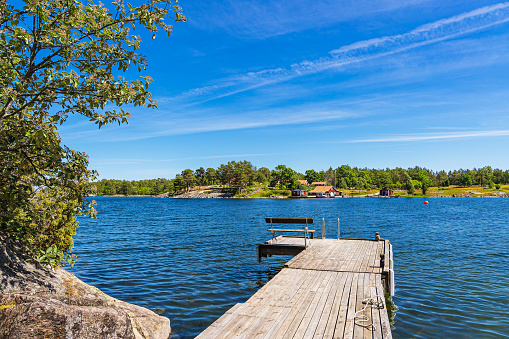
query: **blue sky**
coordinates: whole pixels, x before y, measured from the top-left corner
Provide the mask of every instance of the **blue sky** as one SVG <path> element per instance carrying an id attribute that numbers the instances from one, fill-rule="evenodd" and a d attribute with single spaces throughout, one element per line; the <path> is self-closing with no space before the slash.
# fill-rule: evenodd
<path id="1" fill-rule="evenodd" d="M 90 157 L 90 167 L 98 170 L 101 178 L 131 179 L 172 178 L 186 168 L 215 167 L 232 160 L 247 160 L 259 167 L 273 168 L 279 164 L 284 164 L 300 172 L 310 169 L 320 170 L 347 164 L 353 166 L 375 168 L 420 166 L 438 170 L 491 166 L 508 170 L 509 121 L 509 2 L 483 1 L 388 0 L 326 1 L 219 1 L 180 1 L 189 22 L 176 24 L 172 37 L 143 35 L 142 52 L 148 57 L 148 73 L 155 81 L 150 88 L 160 109 L 133 108 L 129 110 L 132 116 L 128 125 L 113 125 L 100 128 L 79 117 L 72 117 L 60 130 L 64 143 L 72 148 L 86 152 Z"/>

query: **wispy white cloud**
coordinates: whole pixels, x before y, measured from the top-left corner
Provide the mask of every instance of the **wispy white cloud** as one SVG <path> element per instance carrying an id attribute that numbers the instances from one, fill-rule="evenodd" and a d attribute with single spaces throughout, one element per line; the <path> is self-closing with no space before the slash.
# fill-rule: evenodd
<path id="1" fill-rule="evenodd" d="M 251 39 L 261 39 L 315 28 L 326 27 L 336 23 L 370 15 L 379 15 L 384 12 L 388 12 L 425 3 L 433 2 L 430 0 L 387 0 L 383 1 L 373 0 L 340 1 L 332 0 L 317 0 L 313 1 L 299 0 L 281 0 L 277 1 L 255 0 L 224 0 L 219 3 L 211 0 L 203 1 L 196 0 L 198 5 L 187 14 L 189 23 L 199 28 L 208 30 L 215 29 L 225 30 L 233 35 Z M 206 17 L 206 20 L 199 20 L 200 17 Z"/>
<path id="2" fill-rule="evenodd" d="M 489 131 L 476 131 L 458 132 L 454 132 L 439 134 L 423 134 L 401 135 L 390 136 L 370 139 L 364 139 L 345 141 L 345 143 L 369 143 L 392 142 L 401 142 L 424 141 L 437 140 L 456 139 L 469 138 L 492 137 L 509 136 L 509 130 L 493 130 Z"/>
<path id="3" fill-rule="evenodd" d="M 261 109 L 254 111 L 247 111 L 233 115 L 228 114 L 220 115 L 214 108 L 200 109 L 192 111 L 186 111 L 187 114 L 177 117 L 167 114 L 171 119 L 163 120 L 157 120 L 137 125 L 136 116 L 128 128 L 109 130 L 109 133 L 97 133 L 97 131 L 84 131 L 77 134 L 67 130 L 62 133 L 66 140 L 80 139 L 85 135 L 95 142 L 108 142 L 131 141 L 164 136 L 170 136 L 222 131 L 226 131 L 288 125 L 306 124 L 339 120 L 360 117 L 362 113 L 338 109 L 331 109 L 332 101 L 318 104 L 306 104 L 289 106 L 282 108 Z M 136 133 L 130 133 L 130 127 L 136 128 Z"/>
<path id="4" fill-rule="evenodd" d="M 289 80 L 294 78 L 326 71 L 332 69 L 336 69 L 387 56 L 458 37 L 505 23 L 509 21 L 509 2 L 505 2 L 494 5 L 484 7 L 448 18 L 423 25 L 407 33 L 367 40 L 344 46 L 330 52 L 330 56 L 310 61 L 305 60 L 285 68 L 281 67 L 254 72 L 250 72 L 216 80 L 212 84 L 190 90 L 170 99 L 172 100 L 193 105 L 229 96 L 264 86 Z"/>
<path id="5" fill-rule="evenodd" d="M 283 153 L 256 153 L 236 154 L 216 155 L 204 156 L 188 157 L 165 159 L 101 159 L 94 159 L 93 165 L 99 166 L 110 165 L 122 165 L 145 164 L 166 163 L 171 162 L 192 160 L 209 159 L 221 159 L 225 158 L 230 159 L 244 159 L 254 157 L 260 157 L 281 155 L 294 154 L 297 152 L 287 152 Z"/>
<path id="6" fill-rule="evenodd" d="M 364 55 L 369 54 L 373 51 L 377 53 L 383 52 L 398 51 L 418 47 L 424 44 L 429 44 L 447 39 L 449 39 L 483 29 L 509 21 L 509 2 L 484 7 L 452 17 L 423 25 L 407 33 L 361 41 L 329 52 L 333 55 L 352 56 Z"/>

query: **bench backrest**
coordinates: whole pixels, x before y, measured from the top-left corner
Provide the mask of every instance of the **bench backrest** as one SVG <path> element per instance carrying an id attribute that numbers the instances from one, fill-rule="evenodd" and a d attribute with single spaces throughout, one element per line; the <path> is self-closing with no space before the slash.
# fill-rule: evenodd
<path id="1" fill-rule="evenodd" d="M 271 224 L 275 223 L 282 224 L 313 224 L 313 219 L 311 218 L 273 218 L 267 217 L 266 220 L 267 223 L 271 223 Z"/>

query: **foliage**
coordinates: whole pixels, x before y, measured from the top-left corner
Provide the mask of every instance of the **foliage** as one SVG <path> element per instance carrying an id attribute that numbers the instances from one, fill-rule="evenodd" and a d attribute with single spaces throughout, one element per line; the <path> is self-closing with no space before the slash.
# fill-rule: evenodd
<path id="1" fill-rule="evenodd" d="M 155 179 L 134 181 L 106 179 L 92 183 L 93 190 L 95 195 L 157 195 L 169 192 L 173 193 L 175 189 L 173 180 L 159 178 Z"/>
<path id="2" fill-rule="evenodd" d="M 443 171 L 434 172 L 420 167 L 405 169 L 400 168 L 390 169 L 361 169 L 344 165 L 332 170 L 325 171 L 306 170 L 304 174 L 298 173 L 283 165 L 277 166 L 272 172 L 266 167 L 257 168 L 247 161 L 231 161 L 226 164 L 221 164 L 217 169 L 207 168 L 204 175 L 206 185 L 220 184 L 228 188 L 227 192 L 232 194 L 234 190 L 238 195 L 246 187 L 255 183 L 269 184 L 280 187 L 282 183 L 285 188 L 301 188 L 310 190 L 314 187 L 304 186 L 293 180 L 297 178 L 306 178 L 308 182 L 313 180 L 323 181 L 324 176 L 336 173 L 338 186 L 341 190 L 348 191 L 348 187 L 367 190 L 380 186 L 391 189 L 406 190 L 408 194 L 414 195 L 416 190 L 422 189 L 424 180 L 426 193 L 431 186 L 437 187 L 445 185 L 461 185 L 460 177 L 476 174 L 480 170 L 463 170 L 447 172 Z M 184 181 L 182 174 L 177 174 L 174 179 L 158 179 L 135 181 L 103 180 L 93 183 L 99 195 L 104 194 L 160 194 L 166 192 L 177 195 L 187 189 L 187 185 Z M 504 171 L 500 169 L 493 169 L 492 184 L 497 185 L 509 183 L 509 171 Z M 253 195 L 253 197 L 267 197 L 276 193 L 261 190 L 259 193 Z M 286 173 L 292 180 L 286 182 L 280 180 L 282 173 Z M 202 173 L 203 167 L 194 171 L 190 169 L 185 173 Z M 199 181 L 191 181 L 189 188 L 200 185 Z"/>
<path id="3" fill-rule="evenodd" d="M 472 179 L 470 175 L 468 173 L 464 172 L 462 172 L 458 180 L 458 184 L 462 185 L 467 187 L 472 186 Z"/>
<path id="4" fill-rule="evenodd" d="M 392 179 L 390 175 L 390 173 L 383 171 L 379 171 L 376 176 L 377 186 L 380 190 L 391 189 L 393 188 L 393 184 Z"/>
<path id="5" fill-rule="evenodd" d="M 296 174 L 297 173 L 290 168 L 283 165 L 277 165 L 274 172 L 272 175 L 274 181 L 273 186 L 277 183 L 279 183 L 279 187 L 283 190 L 285 188 L 290 189 L 294 189 L 298 188 L 299 184 L 297 180 Z"/>
<path id="6" fill-rule="evenodd" d="M 406 189 L 408 194 L 411 195 L 413 195 L 415 192 L 415 187 L 412 182 L 412 180 L 410 176 L 406 171 L 405 173 L 405 189 Z"/>
<path id="7" fill-rule="evenodd" d="M 196 178 L 193 171 L 190 169 L 186 169 L 181 173 L 182 181 L 183 185 L 186 187 L 186 191 L 188 192 L 190 188 L 194 187 L 196 183 Z"/>
<path id="8" fill-rule="evenodd" d="M 314 182 L 320 182 L 322 179 L 319 174 L 319 173 L 314 170 L 310 169 L 312 170 L 306 170 L 304 179 L 305 178 L 309 184 L 312 184 Z"/>
<path id="9" fill-rule="evenodd" d="M 340 188 L 343 189 L 347 189 L 348 187 L 348 185 L 345 179 L 346 178 L 341 178 L 340 184 Z"/>
<path id="10" fill-rule="evenodd" d="M 146 68 L 146 58 L 137 52 L 140 46 L 140 37 L 132 34 L 136 27 L 146 29 L 154 34 L 161 29 L 169 35 L 173 28 L 162 20 L 172 12 L 176 22 L 185 20 L 177 3 L 170 0 L 149 0 L 137 7 L 116 0 L 109 8 L 99 3 L 64 0 L 33 1 L 25 0 L 11 4 L 0 0 L 0 206 L 1 216 L 0 231 L 6 232 L 10 238 L 17 239 L 27 248 L 28 254 L 52 266 L 58 265 L 64 258 L 73 263 L 70 253 L 77 224 L 76 216 L 85 213 L 94 216 L 92 205 L 87 210 L 85 198 L 90 192 L 89 180 L 95 179 L 95 172 L 88 170 L 88 159 L 85 154 L 72 150 L 61 144 L 56 125 L 65 122 L 69 114 L 81 114 L 100 126 L 112 122 L 127 122 L 129 114 L 120 107 L 127 105 L 157 107 L 148 90 L 151 78 L 143 75 L 139 80 L 127 80 L 119 74 L 134 67 L 140 71 Z"/>
<path id="11" fill-rule="evenodd" d="M 411 182 L 415 189 L 422 189 L 422 183 L 418 180 L 411 180 Z"/>
<path id="12" fill-rule="evenodd" d="M 432 186 L 433 182 L 431 178 L 430 178 L 425 170 L 419 170 L 419 171 L 416 176 L 416 178 L 421 184 L 422 194 L 425 195 L 426 193 L 428 188 Z"/>
<path id="13" fill-rule="evenodd" d="M 216 181 L 216 170 L 213 168 L 207 168 L 206 172 L 205 173 L 205 182 L 207 185 L 211 185 L 215 183 Z"/>
<path id="14" fill-rule="evenodd" d="M 160 29 L 170 35 L 173 27 L 165 23 L 163 18 L 173 11 L 176 22 L 185 20 L 177 3 L 173 4 L 170 0 L 151 0 L 140 6 L 125 5 L 120 1 L 113 1 L 111 11 L 99 3 L 64 0 L 31 1 L 25 0 L 21 9 L 0 1 L 0 75 L 0 120 L 13 116 L 21 117 L 25 112 L 41 116 L 54 106 L 60 107 L 58 111 L 48 118 L 52 121 L 64 122 L 69 113 L 82 114 L 100 126 L 109 122 L 127 122 L 129 114 L 123 110 L 105 109 L 107 104 L 112 103 L 119 107 L 128 104 L 157 107 L 147 89 L 152 80 L 147 75 L 138 80 L 127 80 L 121 76 L 113 76 L 117 70 L 123 72 L 135 67 L 140 71 L 146 69 L 146 58 L 136 51 L 140 48 L 141 38 L 131 33 L 137 27 L 143 27 L 154 34 Z"/>
<path id="15" fill-rule="evenodd" d="M 72 264 L 71 250 L 73 246 L 73 236 L 78 225 L 74 216 L 82 214 L 94 215 L 94 210 L 85 208 L 85 198 L 90 192 L 88 181 L 95 178 L 95 173 L 87 169 L 88 159 L 85 154 L 69 149 L 61 144 L 54 123 L 48 123 L 43 117 L 36 120 L 29 120 L 30 116 L 25 114 L 22 120 L 15 116 L 5 118 L 0 126 L 0 208 L 2 213 L 0 223 L 0 230 L 6 233 L 10 238 L 19 240 L 27 249 L 30 256 L 43 259 L 43 262 L 54 264 L 65 258 Z"/>

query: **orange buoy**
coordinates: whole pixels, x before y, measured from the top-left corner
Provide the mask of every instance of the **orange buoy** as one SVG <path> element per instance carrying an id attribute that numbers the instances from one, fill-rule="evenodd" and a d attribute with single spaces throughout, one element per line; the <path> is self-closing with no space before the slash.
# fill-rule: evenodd
<path id="1" fill-rule="evenodd" d="M 427 205 L 429 204 L 428 201 L 424 201 L 424 204 Z"/>

